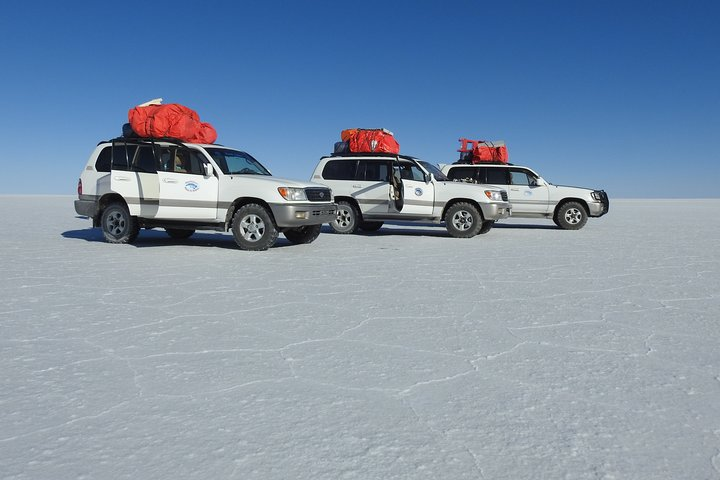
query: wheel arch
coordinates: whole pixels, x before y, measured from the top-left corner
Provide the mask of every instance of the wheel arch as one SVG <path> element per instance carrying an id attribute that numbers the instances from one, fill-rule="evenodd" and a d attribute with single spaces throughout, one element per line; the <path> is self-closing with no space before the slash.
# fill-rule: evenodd
<path id="1" fill-rule="evenodd" d="M 113 192 L 104 195 L 99 199 L 97 205 L 98 205 L 97 214 L 93 218 L 93 227 L 100 227 L 100 220 L 102 216 L 103 212 L 110 204 L 115 203 L 120 203 L 129 209 L 127 203 L 123 197 L 117 193 Z"/>
<path id="2" fill-rule="evenodd" d="M 229 231 L 231 227 L 233 218 L 237 210 L 248 204 L 258 204 L 265 208 L 274 223 L 276 222 L 272 209 L 265 200 L 255 197 L 240 197 L 233 201 L 227 211 L 224 225 L 225 231 Z"/>
<path id="3" fill-rule="evenodd" d="M 354 205 L 357 211 L 358 215 L 358 222 L 364 221 L 363 214 L 358 202 L 354 197 L 350 196 L 334 196 L 334 200 L 336 204 L 341 201 L 346 201 Z"/>
<path id="4" fill-rule="evenodd" d="M 559 201 L 555 206 L 553 213 L 553 218 L 556 218 L 558 212 L 562 207 L 564 205 L 569 202 L 576 202 L 581 204 L 585 210 L 586 214 L 589 214 L 589 207 L 587 201 L 580 198 L 572 197 L 566 197 Z"/>
<path id="5" fill-rule="evenodd" d="M 444 219 L 447 212 L 450 208 L 456 204 L 461 203 L 467 203 L 473 205 L 478 211 L 483 221 L 485 219 L 481 205 L 476 201 L 472 199 L 468 198 L 454 198 L 447 202 L 444 207 L 441 216 Z"/>

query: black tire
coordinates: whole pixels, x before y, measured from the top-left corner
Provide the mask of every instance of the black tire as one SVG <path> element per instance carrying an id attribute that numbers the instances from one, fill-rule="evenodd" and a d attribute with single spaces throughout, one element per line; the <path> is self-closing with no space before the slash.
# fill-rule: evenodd
<path id="1" fill-rule="evenodd" d="M 308 226 L 293 228 L 285 230 L 283 233 L 287 240 L 294 244 L 308 244 L 313 242 L 320 234 L 322 225 L 310 225 Z"/>
<path id="2" fill-rule="evenodd" d="M 554 222 L 561 228 L 567 230 L 579 230 L 586 224 L 588 217 L 587 211 L 581 203 L 573 201 L 568 201 L 559 206 L 554 217 Z"/>
<path id="3" fill-rule="evenodd" d="M 126 206 L 121 203 L 112 203 L 103 210 L 100 224 L 104 237 L 107 242 L 116 244 L 133 243 L 136 239 L 139 233 L 140 228 L 136 217 L 131 216 Z"/>
<path id="4" fill-rule="evenodd" d="M 483 219 L 481 214 L 475 206 L 466 202 L 460 202 L 451 206 L 446 212 L 445 217 L 446 229 L 451 236 L 457 238 L 470 238 L 476 235 L 482 227 Z"/>
<path id="5" fill-rule="evenodd" d="M 195 232 L 195 230 L 187 230 L 181 229 L 165 228 L 166 234 L 173 239 L 179 240 L 183 240 L 188 238 L 192 236 Z"/>
<path id="6" fill-rule="evenodd" d="M 478 232 L 478 234 L 484 234 L 488 232 L 493 228 L 495 221 L 489 220 L 487 221 L 482 222 L 482 226 Z"/>
<path id="7" fill-rule="evenodd" d="M 242 250 L 261 251 L 266 250 L 274 244 L 278 237 L 279 233 L 270 214 L 263 206 L 256 204 L 246 204 L 237 210 L 233 216 L 232 225 L 232 232 L 236 243 Z"/>
<path id="8" fill-rule="evenodd" d="M 373 232 L 379 230 L 382 226 L 384 222 L 380 221 L 362 221 L 359 225 L 359 229 L 360 229 L 366 232 Z"/>
<path id="9" fill-rule="evenodd" d="M 338 207 L 336 219 L 329 223 L 334 232 L 340 234 L 350 234 L 356 232 L 361 222 L 360 215 L 356 206 L 350 202 L 341 200 L 337 202 Z"/>

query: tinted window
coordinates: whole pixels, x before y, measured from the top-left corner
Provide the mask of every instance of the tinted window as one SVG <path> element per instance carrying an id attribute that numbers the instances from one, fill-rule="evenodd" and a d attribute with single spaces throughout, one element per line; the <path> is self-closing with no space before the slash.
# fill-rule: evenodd
<path id="1" fill-rule="evenodd" d="M 96 161 L 95 167 L 98 172 L 111 172 L 111 157 L 112 149 L 109 145 L 100 152 Z"/>
<path id="2" fill-rule="evenodd" d="M 508 183 L 507 168 L 487 168 L 487 174 L 486 183 L 490 184 L 494 184 L 507 185 Z"/>
<path id="3" fill-rule="evenodd" d="M 134 164 L 134 170 L 136 171 L 148 173 L 156 173 L 157 169 L 157 166 L 154 153 L 152 147 L 148 146 L 140 146 Z"/>
<path id="4" fill-rule="evenodd" d="M 112 169 L 121 170 L 128 170 L 133 160 L 137 147 L 136 145 L 128 145 L 124 143 L 115 143 L 112 153 Z"/>
<path id="5" fill-rule="evenodd" d="M 390 162 L 379 160 L 360 160 L 358 163 L 358 169 L 356 179 L 367 181 L 376 181 L 389 182 Z"/>
<path id="6" fill-rule="evenodd" d="M 213 159 L 224 174 L 229 175 L 234 175 L 238 174 L 243 175 L 258 175 L 271 176 L 270 172 L 258 161 L 253 157 L 247 153 L 235 150 L 220 148 L 206 148 L 206 150 Z"/>
<path id="7" fill-rule="evenodd" d="M 322 173 L 322 178 L 330 180 L 355 180 L 355 175 L 357 162 L 353 160 L 334 160 L 327 162 Z"/>
<path id="8" fill-rule="evenodd" d="M 472 183 L 476 183 L 477 179 L 476 175 L 478 169 L 474 167 L 454 167 L 449 170 L 448 177 L 452 180 L 457 180 Z"/>

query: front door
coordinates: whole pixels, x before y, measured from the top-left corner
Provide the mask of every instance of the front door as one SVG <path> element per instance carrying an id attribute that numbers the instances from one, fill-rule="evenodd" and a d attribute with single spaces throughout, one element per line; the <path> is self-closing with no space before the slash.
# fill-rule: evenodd
<path id="1" fill-rule="evenodd" d="M 206 176 L 204 164 L 207 161 L 200 152 L 182 147 L 159 147 L 160 168 L 157 173 L 159 180 L 159 193 L 160 201 L 156 218 L 175 220 L 213 220 L 217 218 L 218 185 L 219 179 L 214 175 Z"/>
<path id="2" fill-rule="evenodd" d="M 507 185 L 508 196 L 514 212 L 518 214 L 542 215 L 547 213 L 549 209 L 549 205 L 548 198 L 549 194 L 547 186 L 543 185 L 537 185 L 535 181 L 535 176 L 530 172 L 524 169 L 518 168 L 509 168 L 509 185 Z"/>
<path id="3" fill-rule="evenodd" d="M 434 183 L 425 181 L 425 172 L 418 165 L 408 162 L 402 162 L 399 167 L 404 193 L 404 205 L 402 209 L 402 214 L 410 216 L 429 217 L 433 214 L 434 194 Z"/>

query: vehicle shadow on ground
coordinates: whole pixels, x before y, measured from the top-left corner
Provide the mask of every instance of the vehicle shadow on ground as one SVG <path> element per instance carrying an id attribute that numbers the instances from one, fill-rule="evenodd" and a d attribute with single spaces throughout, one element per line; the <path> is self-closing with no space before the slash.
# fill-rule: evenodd
<path id="1" fill-rule="evenodd" d="M 503 223 L 496 223 L 493 228 L 504 229 L 522 229 L 545 230 L 561 230 L 560 227 L 553 224 L 523 224 L 517 223 L 513 224 Z"/>
<path id="2" fill-rule="evenodd" d="M 191 237 L 187 239 L 172 239 L 163 230 L 151 230 L 143 229 L 131 246 L 138 248 L 159 247 L 171 245 L 176 245 L 212 247 L 227 249 L 240 250 L 233 238 L 230 234 L 206 232 L 197 232 Z M 89 242 L 106 243 L 100 228 L 95 227 L 79 230 L 72 230 L 66 231 L 61 234 L 64 238 L 78 240 L 83 240 Z M 280 248 L 287 247 L 292 245 L 281 233 L 272 248 Z"/>

